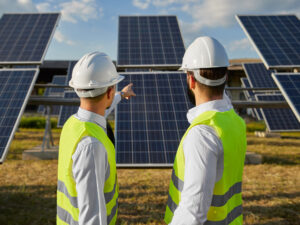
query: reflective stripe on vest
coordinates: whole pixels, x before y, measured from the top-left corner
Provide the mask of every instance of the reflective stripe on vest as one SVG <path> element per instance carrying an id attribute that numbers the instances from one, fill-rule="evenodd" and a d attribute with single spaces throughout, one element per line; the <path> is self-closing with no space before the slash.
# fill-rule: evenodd
<path id="1" fill-rule="evenodd" d="M 203 124 L 213 127 L 220 138 L 222 142 L 224 153 L 224 167 L 222 177 L 215 185 L 211 205 L 208 212 L 206 225 L 226 225 L 234 221 L 234 224 L 242 224 L 242 201 L 241 197 L 242 181 L 241 183 L 246 147 L 246 131 L 244 121 L 232 110 L 225 112 L 216 112 L 212 111 L 203 113 L 196 118 L 186 132 L 181 141 L 175 158 L 170 184 L 167 206 L 164 220 L 168 224 L 172 221 L 173 215 L 181 199 L 181 194 L 184 184 L 184 168 L 185 170 L 184 154 L 182 146 L 184 139 L 191 128 L 197 125 Z M 235 164 L 230 163 L 235 161 Z"/>
<path id="2" fill-rule="evenodd" d="M 107 152 L 108 166 L 105 174 L 104 193 L 107 216 L 107 225 L 111 225 L 115 224 L 118 210 L 118 187 L 116 171 L 115 152 L 114 147 L 106 135 L 103 129 L 94 123 L 80 121 L 73 116 L 67 121 L 63 128 L 60 141 L 60 145 L 58 169 L 57 201 L 57 224 L 72 224 L 77 225 L 78 221 L 79 213 L 76 186 L 72 172 L 72 157 L 80 140 L 84 137 L 88 136 L 96 138 L 103 144 Z"/>

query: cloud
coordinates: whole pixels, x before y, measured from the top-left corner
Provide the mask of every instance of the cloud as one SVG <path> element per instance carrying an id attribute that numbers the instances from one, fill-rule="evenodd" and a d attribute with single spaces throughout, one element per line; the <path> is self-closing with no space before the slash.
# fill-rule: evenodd
<path id="1" fill-rule="evenodd" d="M 36 5 L 36 7 L 39 12 L 47 12 L 52 11 L 51 8 L 51 4 L 48 2 L 42 2 L 44 3 L 40 3 Z"/>
<path id="2" fill-rule="evenodd" d="M 148 8 L 151 0 L 133 0 L 132 3 L 134 6 L 140 9 L 144 9 L 143 10 Z"/>
<path id="3" fill-rule="evenodd" d="M 73 1 L 64 2 L 59 4 L 59 10 L 61 11 L 62 15 L 62 20 L 74 23 L 78 23 L 78 20 L 82 20 L 86 22 L 91 19 L 96 19 L 103 16 L 103 10 L 102 8 L 97 6 L 97 2 L 94 0 L 71 0 Z"/>
<path id="4" fill-rule="evenodd" d="M 249 50 L 254 51 L 254 49 L 249 40 L 247 39 L 249 38 L 244 38 L 240 40 L 235 40 L 228 44 L 226 47 L 228 50 L 234 52 L 232 51 L 243 50 Z"/>
<path id="5" fill-rule="evenodd" d="M 35 6 L 32 2 L 31 0 L 0 0 L 0 15 L 4 14 L 2 13 L 17 12 L 37 12 L 37 10 Z"/>
<path id="6" fill-rule="evenodd" d="M 171 7 L 179 12 L 183 12 L 189 17 L 189 21 L 183 21 L 185 28 L 185 32 L 189 33 L 193 33 L 207 27 L 211 28 L 222 27 L 227 27 L 236 24 L 234 14 L 268 14 L 291 13 L 296 14 L 300 17 L 300 7 L 299 0 L 289 0 L 282 4 L 282 0 L 263 0 L 265 1 L 257 0 L 246 1 L 236 0 L 133 0 L 133 6 L 145 9 L 151 6 L 151 5 L 155 7 L 159 10 L 167 10 Z"/>
<path id="7" fill-rule="evenodd" d="M 68 45 L 72 46 L 76 44 L 74 41 L 70 40 L 66 37 L 58 30 L 56 30 L 54 37 L 55 40 L 60 43 L 66 43 Z"/>

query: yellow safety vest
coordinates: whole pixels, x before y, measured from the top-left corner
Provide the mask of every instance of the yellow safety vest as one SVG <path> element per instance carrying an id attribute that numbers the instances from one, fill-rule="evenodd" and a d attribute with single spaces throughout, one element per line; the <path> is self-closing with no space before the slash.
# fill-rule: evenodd
<path id="1" fill-rule="evenodd" d="M 164 220 L 168 225 L 172 220 L 173 214 L 181 199 L 181 192 L 183 189 L 184 184 L 185 162 L 183 147 L 184 140 L 191 128 L 197 125 L 205 125 L 212 126 L 221 140 L 224 152 L 224 165 L 222 177 L 214 186 L 212 202 L 207 214 L 207 220 L 204 225 L 225 225 L 229 224 L 234 225 L 242 225 L 243 221 L 242 212 L 242 197 L 241 193 L 242 183 L 242 178 L 246 148 L 246 129 L 245 122 L 232 109 L 225 112 L 207 111 L 196 117 L 184 135 L 180 143 L 174 162 L 172 175 L 169 188 L 169 195 Z"/>
<path id="2" fill-rule="evenodd" d="M 76 184 L 72 172 L 72 163 L 73 165 L 72 156 L 76 149 L 77 145 L 84 137 L 89 136 L 98 139 L 105 147 L 107 154 L 109 168 L 105 175 L 104 194 L 106 204 L 107 220 L 107 225 L 114 225 L 116 222 L 118 207 L 118 195 L 119 187 L 118 189 L 115 155 L 115 150 L 113 145 L 102 128 L 94 123 L 88 122 L 82 122 L 73 116 L 68 119 L 62 130 L 59 146 L 58 173 L 57 203 L 57 224 L 71 224 L 78 225 L 79 213 L 77 198 Z"/>

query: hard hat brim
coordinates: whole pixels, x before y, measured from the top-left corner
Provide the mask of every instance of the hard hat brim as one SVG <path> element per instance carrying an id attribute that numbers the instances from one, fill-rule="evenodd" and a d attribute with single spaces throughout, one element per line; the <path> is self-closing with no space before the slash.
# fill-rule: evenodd
<path id="1" fill-rule="evenodd" d="M 99 84 L 99 83 L 92 84 L 86 85 L 75 84 L 72 79 L 69 82 L 69 86 L 75 89 L 88 89 L 108 87 L 112 86 L 122 81 L 125 77 L 121 75 L 118 75 L 118 77 L 106 83 Z"/>

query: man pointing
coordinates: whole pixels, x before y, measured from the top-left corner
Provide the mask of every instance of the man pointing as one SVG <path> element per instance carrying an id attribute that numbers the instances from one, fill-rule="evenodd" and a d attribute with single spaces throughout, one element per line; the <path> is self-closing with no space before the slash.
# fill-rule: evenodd
<path id="1" fill-rule="evenodd" d="M 57 202 L 57 224 L 84 225 L 112 225 L 116 223 L 118 208 L 118 186 L 116 170 L 115 150 L 113 145 L 106 133 L 106 123 L 105 114 L 111 110 L 106 111 L 112 104 L 115 98 L 116 84 L 123 80 L 123 76 L 118 75 L 115 67 L 111 60 L 106 54 L 98 52 L 94 52 L 85 55 L 78 61 L 73 70 L 72 78 L 69 84 L 75 91 L 80 98 L 80 107 L 77 113 L 69 118 L 62 129 L 59 146 L 58 175 Z M 121 94 L 123 98 L 128 98 L 135 95 L 131 88 L 131 84 L 124 89 L 126 92 Z"/>

